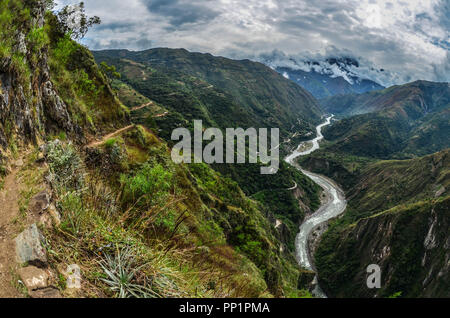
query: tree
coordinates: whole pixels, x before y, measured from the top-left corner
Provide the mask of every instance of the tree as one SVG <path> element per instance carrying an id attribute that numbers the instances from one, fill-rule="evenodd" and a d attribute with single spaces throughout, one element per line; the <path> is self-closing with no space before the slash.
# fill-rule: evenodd
<path id="1" fill-rule="evenodd" d="M 104 61 L 100 63 L 100 70 L 111 80 L 115 78 L 115 79 L 119 79 L 121 78 L 121 74 L 118 72 L 116 70 L 115 66 L 110 66 L 105 62 Z"/>
<path id="2" fill-rule="evenodd" d="M 74 39 L 78 40 L 84 38 L 89 29 L 93 26 L 101 23 L 101 19 L 97 16 L 92 17 L 88 17 L 85 12 L 84 2 L 81 2 L 77 5 L 68 5 L 63 8 L 58 12 L 56 14 L 58 20 L 57 25 L 58 29 L 61 34 L 69 34 Z"/>

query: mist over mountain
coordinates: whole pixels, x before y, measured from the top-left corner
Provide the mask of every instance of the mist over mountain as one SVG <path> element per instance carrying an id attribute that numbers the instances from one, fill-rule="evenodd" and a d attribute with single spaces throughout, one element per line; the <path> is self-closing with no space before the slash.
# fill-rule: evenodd
<path id="1" fill-rule="evenodd" d="M 406 80 L 400 79 L 399 75 L 388 71 L 360 57 L 355 57 L 349 52 L 341 52 L 337 49 L 331 50 L 324 54 L 318 54 L 304 53 L 296 55 L 286 55 L 283 51 L 276 50 L 270 53 L 264 53 L 254 58 L 279 72 L 285 77 L 292 80 L 309 91 L 317 98 L 323 98 L 338 95 L 355 93 L 359 94 L 381 89 L 391 85 L 396 82 Z"/>

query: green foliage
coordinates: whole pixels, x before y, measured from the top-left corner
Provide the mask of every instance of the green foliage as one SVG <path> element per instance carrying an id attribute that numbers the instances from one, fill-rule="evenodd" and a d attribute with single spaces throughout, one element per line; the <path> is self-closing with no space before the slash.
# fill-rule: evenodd
<path id="1" fill-rule="evenodd" d="M 70 61 L 72 56 L 78 49 L 78 44 L 72 40 L 68 34 L 67 34 L 58 41 L 52 51 L 52 56 L 57 62 L 62 64 L 63 66 L 68 65 L 69 61 Z"/>
<path id="2" fill-rule="evenodd" d="M 389 298 L 400 298 L 402 296 L 402 292 L 400 291 L 401 292 L 397 292 L 388 297 Z"/>
<path id="3" fill-rule="evenodd" d="M 49 63 L 53 83 L 60 97 L 65 101 L 74 122 L 80 126 L 95 132 L 96 129 L 102 129 L 108 123 L 113 123 L 119 125 L 125 122 L 127 114 L 120 102 L 115 96 L 112 91 L 107 80 L 100 71 L 88 49 L 80 45 L 71 39 L 69 34 L 59 36 L 50 36 L 52 43 L 49 54 Z"/>
<path id="4" fill-rule="evenodd" d="M 110 66 L 105 62 L 101 62 L 100 65 L 100 70 L 108 77 L 112 79 L 120 79 L 121 77 L 120 73 L 117 72 L 115 66 Z"/>
<path id="5" fill-rule="evenodd" d="M 40 27 L 42 28 L 32 28 L 27 35 L 26 39 L 27 39 L 29 45 L 29 49 L 35 54 L 37 54 L 44 48 L 50 44 L 50 39 L 49 39 L 47 31 L 45 27 Z"/>
<path id="6" fill-rule="evenodd" d="M 62 197 L 58 203 L 58 207 L 60 208 L 63 213 L 64 217 L 63 221 L 61 224 L 61 228 L 75 235 L 79 234 L 83 225 L 84 209 L 84 205 L 82 201 L 83 200 L 79 192 L 75 191 L 70 191 L 62 193 Z"/>
<path id="7" fill-rule="evenodd" d="M 95 100 L 98 96 L 99 92 L 98 88 L 96 84 L 93 80 L 91 80 L 85 70 L 78 70 L 75 72 L 76 76 L 76 86 L 78 91 L 78 95 L 83 97 L 86 98 L 93 99 Z"/>
<path id="8" fill-rule="evenodd" d="M 144 164 L 142 168 L 133 175 L 121 175 L 120 181 L 123 188 L 123 201 L 127 203 L 140 202 L 147 206 L 159 202 L 160 199 L 166 197 L 167 193 L 173 184 L 173 173 L 164 168 L 161 164 L 152 165 L 148 164 Z"/>
<path id="9" fill-rule="evenodd" d="M 62 192 L 67 189 L 78 190 L 82 188 L 84 184 L 84 171 L 81 159 L 72 144 L 64 144 L 58 140 L 48 142 L 46 152 L 46 157 L 49 164 L 49 174 L 48 179 L 55 187 L 58 192 Z"/>

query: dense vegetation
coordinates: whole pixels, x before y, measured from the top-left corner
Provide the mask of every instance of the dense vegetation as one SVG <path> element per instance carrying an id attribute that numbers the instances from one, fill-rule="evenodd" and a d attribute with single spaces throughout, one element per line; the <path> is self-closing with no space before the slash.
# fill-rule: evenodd
<path id="1" fill-rule="evenodd" d="M 320 121 L 321 112 L 315 99 L 306 91 L 264 65 L 247 60 L 237 61 L 213 56 L 209 54 L 192 53 L 182 49 L 153 49 L 140 52 L 132 52 L 124 50 L 114 50 L 93 52 L 98 62 L 104 61 L 113 66 L 123 75 L 123 79 L 140 93 L 184 115 L 190 122 L 192 118 L 211 121 L 219 127 L 280 127 L 282 137 L 288 138 L 293 132 L 304 131 Z"/>
<path id="2" fill-rule="evenodd" d="M 25 226 L 30 199 L 42 189 L 49 189 L 55 208 L 62 218 L 51 226 L 43 224 L 41 230 L 45 236 L 49 265 L 58 278 L 58 289 L 66 296 L 74 296 L 66 288 L 64 269 L 70 264 L 77 264 L 82 268 L 83 284 L 76 297 L 251 297 L 274 296 L 297 297 L 308 296 L 307 292 L 297 289 L 299 270 L 291 251 L 281 247 L 288 245 L 272 222 L 274 215 L 283 215 L 293 230 L 305 213 L 288 189 L 296 181 L 302 188 L 307 209 L 318 205 L 318 189 L 300 173 L 285 166 L 282 180 L 255 179 L 256 187 L 241 188 L 239 183 L 203 164 L 175 165 L 170 158 L 170 145 L 164 139 L 176 123 L 195 118 L 203 119 L 206 125 L 235 127 L 227 110 L 232 107 L 243 125 L 259 123 L 252 119 L 255 110 L 243 111 L 237 100 L 223 90 L 213 89 L 211 95 L 196 86 L 206 84 L 198 78 L 178 72 L 139 67 L 133 76 L 125 70 L 108 63 L 98 66 L 90 51 L 73 40 L 85 35 L 85 27 L 74 28 L 60 19 L 70 19 L 74 8 L 66 8 L 59 14 L 51 13 L 52 1 L 9 1 L 0 3 L 1 38 L 1 81 L 0 102 L 9 112 L 2 113 L 3 163 L 8 164 L 20 154 L 25 162 L 20 172 L 27 185 L 27 191 L 20 194 L 20 204 Z M 314 100 L 300 88 L 291 86 L 294 97 L 304 96 L 299 102 L 293 102 L 293 96 L 284 97 L 278 102 L 285 121 L 282 128 L 287 133 L 292 122 L 311 120 L 304 132 L 308 131 L 319 117 L 319 111 Z M 152 94 L 137 89 L 128 79 L 142 79 Z M 264 198 L 259 193 L 270 189 L 285 194 L 272 198 Z M 275 210 L 274 200 L 285 201 L 286 211 Z M 267 108 L 269 103 L 259 105 L 266 96 L 259 98 L 252 107 Z M 82 16 L 87 27 L 98 20 Z M 260 123 L 279 122 L 274 115 Z M 132 62 L 127 64 L 132 72 L 136 70 Z M 112 132 L 111 138 L 100 139 Z M 246 165 L 243 171 L 255 168 Z M 132 125 L 131 119 L 142 124 Z M 123 82 L 117 70 L 124 74 Z"/>
<path id="3" fill-rule="evenodd" d="M 448 240 L 449 200 L 450 173 L 449 150 L 436 154 L 411 160 L 384 161 L 368 164 L 353 180 L 347 192 L 349 205 L 344 217 L 334 222 L 329 230 L 323 237 L 316 254 L 316 263 L 322 285 L 332 296 L 347 297 L 387 297 L 399 292 L 406 297 L 431 296 L 448 297 L 448 271 L 445 264 L 445 256 L 448 251 L 445 246 Z M 368 264 L 379 264 L 384 276 L 381 290 L 370 290 L 365 287 L 366 268 Z M 433 272 L 441 270 L 440 276 Z"/>
<path id="4" fill-rule="evenodd" d="M 180 126 L 192 128 L 193 119 L 202 119 L 205 127 L 218 127 L 224 129 L 230 127 L 279 127 L 284 138 L 292 137 L 291 144 L 302 138 L 317 119 L 318 110 L 315 102 L 308 93 L 286 80 L 275 72 L 260 64 L 247 61 L 235 61 L 203 54 L 191 53 L 184 50 L 155 49 L 143 52 L 113 51 L 94 52 L 97 61 L 113 65 L 121 74 L 121 81 L 115 80 L 113 83 L 117 89 L 119 98 L 131 108 L 138 106 L 138 101 L 145 105 L 149 99 L 153 102 L 149 106 L 132 112 L 132 121 L 159 131 L 159 135 L 171 144 L 170 137 L 173 129 Z M 297 227 L 307 212 L 313 211 L 319 204 L 318 187 L 298 171 L 281 161 L 280 171 L 275 175 L 260 175 L 260 165 L 248 164 L 231 165 L 215 164 L 211 166 L 223 175 L 236 181 L 245 194 L 261 202 L 266 208 L 264 214 L 282 219 L 289 228 L 289 240 L 285 243 L 292 252 Z M 295 197 L 293 192 L 286 190 L 297 182 L 303 193 L 301 198 Z M 290 135 L 297 131 L 302 131 L 296 138 Z M 298 203 L 298 199 L 303 200 L 303 208 Z M 306 124 L 300 130 L 299 123 Z M 166 116 L 156 117 L 166 112 Z M 268 78 L 273 81 L 269 86 Z"/>
<path id="5" fill-rule="evenodd" d="M 350 95 L 333 97 L 321 102 L 326 111 L 342 116 L 355 116 L 344 119 L 324 131 L 325 138 L 335 143 L 330 150 L 334 152 L 344 152 L 354 155 L 386 159 L 393 158 L 410 158 L 433 153 L 450 147 L 449 137 L 450 131 L 449 119 L 450 89 L 447 83 L 436 83 L 420 81 L 360 95 Z"/>

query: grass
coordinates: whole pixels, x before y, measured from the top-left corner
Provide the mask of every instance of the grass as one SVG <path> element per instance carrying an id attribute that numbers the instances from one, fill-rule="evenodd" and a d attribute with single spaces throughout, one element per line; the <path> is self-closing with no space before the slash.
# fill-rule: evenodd
<path id="1" fill-rule="evenodd" d="M 122 185 L 113 186 L 90 170 L 62 167 L 60 161 L 70 166 L 79 160 L 70 155 L 71 160 L 54 160 L 53 156 L 59 157 L 59 151 L 49 151 L 52 157 L 47 159 L 51 171 L 72 171 L 85 177 L 83 183 L 61 183 L 55 178 L 50 178 L 57 189 L 59 207 L 62 217 L 62 225 L 54 231 L 47 231 L 46 235 L 51 243 L 49 255 L 53 263 L 64 264 L 79 264 L 84 277 L 83 290 L 84 295 L 93 297 L 148 296 L 175 297 L 186 296 L 196 297 L 244 295 L 261 295 L 267 287 L 257 275 L 250 273 L 258 270 L 252 266 L 248 267 L 250 280 L 244 285 L 239 277 L 243 264 L 252 264 L 245 258 L 230 249 L 227 259 L 231 261 L 229 270 L 222 268 L 224 259 L 216 253 L 227 247 L 216 247 L 205 254 L 202 243 L 191 245 L 200 238 L 188 228 L 194 226 L 193 220 L 187 222 L 183 197 L 177 197 L 178 191 L 173 190 L 174 175 L 160 164 L 148 163 L 131 173 L 123 174 Z M 125 255 L 132 253 L 133 257 L 131 264 L 126 263 L 118 251 L 125 251 Z M 142 205 L 134 205 L 139 197 L 150 196 Z M 116 187 L 123 188 L 124 198 L 118 195 Z M 131 287 L 134 293 L 124 292 L 124 286 Z M 65 147 L 74 147 L 67 144 L 57 145 L 69 153 Z M 122 262 L 122 271 L 112 265 Z M 209 288 L 211 280 L 215 282 L 216 288 Z M 151 144 L 155 141 L 150 138 L 143 140 Z M 126 148 L 127 138 L 121 137 L 125 142 L 121 146 Z M 160 201 L 158 193 L 162 194 Z M 81 184 L 85 186 L 72 186 Z"/>

